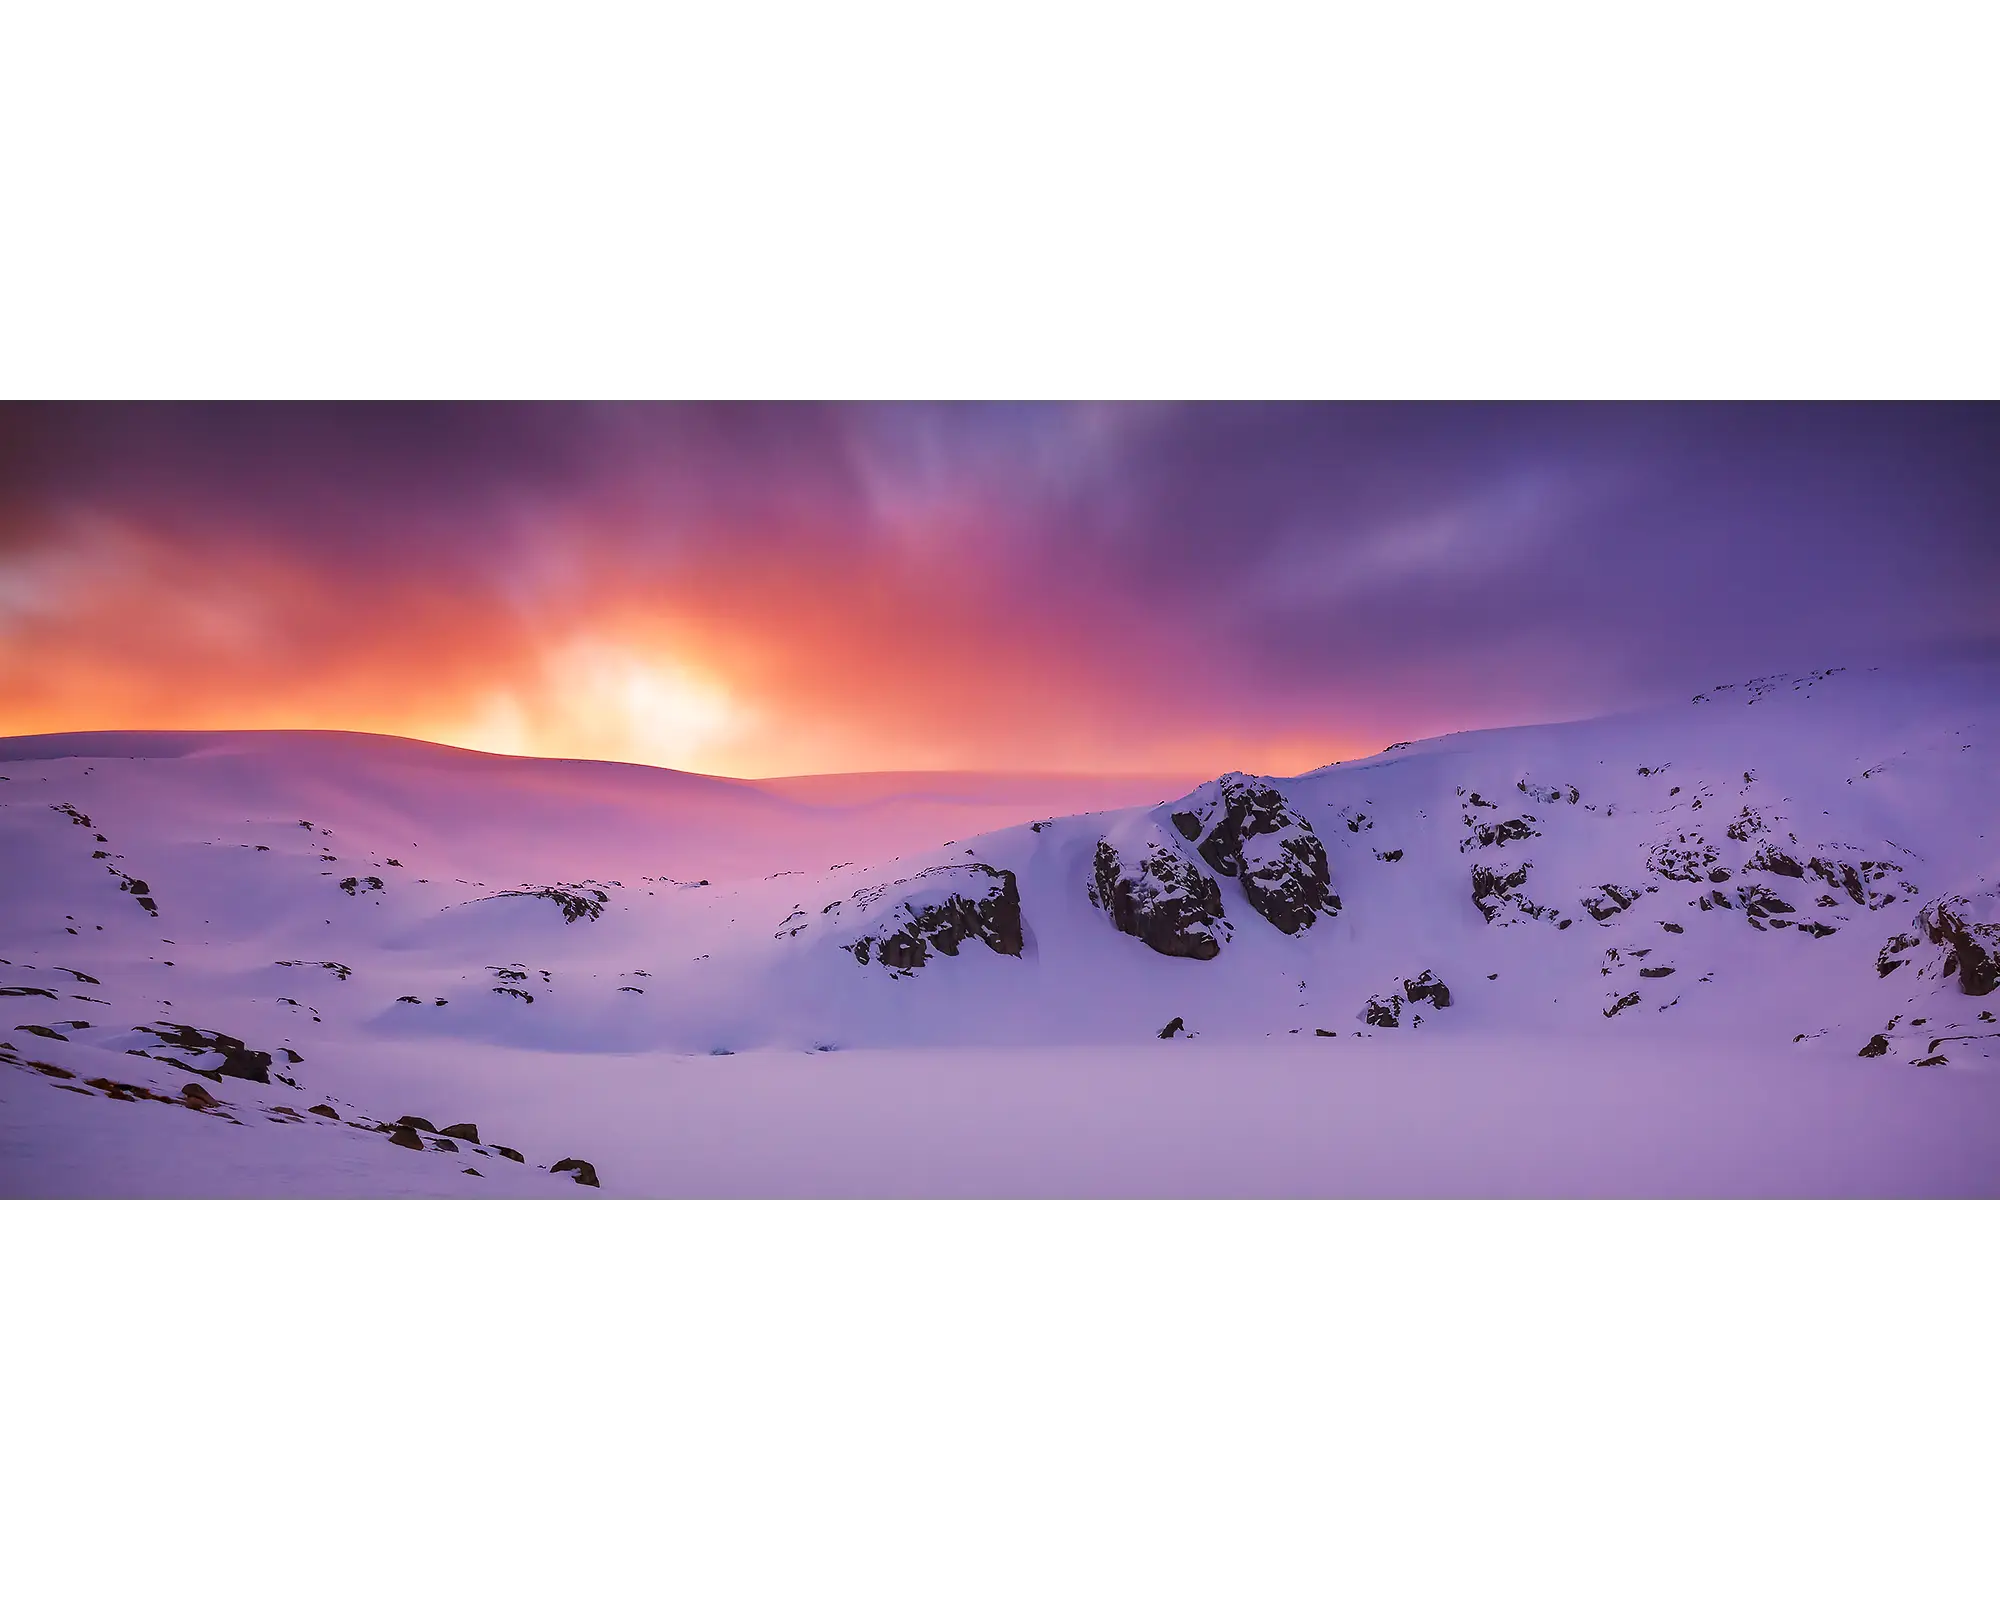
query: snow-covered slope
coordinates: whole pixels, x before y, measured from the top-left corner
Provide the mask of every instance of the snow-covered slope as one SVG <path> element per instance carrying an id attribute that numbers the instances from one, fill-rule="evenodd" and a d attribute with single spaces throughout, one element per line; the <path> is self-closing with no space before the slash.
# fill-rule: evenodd
<path id="1" fill-rule="evenodd" d="M 748 1060 L 939 1059 L 938 1051 L 1084 1047 L 1157 1062 L 1225 1047 L 1254 1099 L 1260 1062 L 1331 1073 L 1440 1046 L 1456 1061 L 1586 1060 L 1608 1074 L 1630 1061 L 1737 1057 L 1792 1082 L 1867 1086 L 1867 1097 L 1926 1096 L 1975 1147 L 1948 1188 L 2000 1188 L 1995 1094 L 2000 970 L 2000 677 L 1972 667 L 1921 672 L 1830 671 L 1712 689 L 1677 707 L 1590 722 L 1451 735 L 1288 779 L 1226 774 L 1135 807 L 1054 815 L 1079 789 L 877 779 L 754 785 L 597 764 L 521 761 L 348 735 L 76 735 L 0 742 L 1 1151 L 7 1192 L 110 1192 L 100 1155 L 141 1126 L 200 1125 L 201 1150 L 270 1149 L 256 1178 L 193 1180 L 192 1191 L 307 1192 L 464 1192 L 473 1166 L 488 1190 L 578 1191 L 539 1167 L 627 1151 L 601 1175 L 613 1193 L 650 1145 L 628 1073 L 651 1063 L 649 1082 L 775 1082 Z M 131 1146 L 137 1192 L 186 1191 L 144 1138 Z M 921 1114 L 924 1075 L 913 1070 L 871 1115 L 884 1126 Z M 1941 1073 L 1969 1079 L 1947 1097 L 1907 1086 Z M 387 1130 L 403 1115 L 435 1124 L 391 1146 Z M 649 1167 L 647 1192 L 678 1191 L 671 1174 Z M 189 1111 L 188 1086 L 224 1104 Z"/>

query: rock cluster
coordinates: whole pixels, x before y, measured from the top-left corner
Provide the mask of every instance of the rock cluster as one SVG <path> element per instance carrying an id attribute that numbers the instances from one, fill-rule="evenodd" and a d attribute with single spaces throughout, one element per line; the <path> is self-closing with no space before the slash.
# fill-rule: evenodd
<path id="1" fill-rule="evenodd" d="M 1361 1020 L 1375 1027 L 1398 1027 L 1406 1008 L 1413 1009 L 1420 1005 L 1428 1005 L 1435 1011 L 1447 1008 L 1452 1004 L 1448 986 L 1429 968 L 1416 978 L 1401 980 L 1401 993 L 1371 996 L 1361 1014 Z M 1422 1019 L 1412 1016 L 1413 1025 Z"/>
<path id="2" fill-rule="evenodd" d="M 864 891 L 853 898 L 858 909 L 894 894 L 897 903 L 872 931 L 843 946 L 863 966 L 871 960 L 902 973 L 922 967 L 933 955 L 956 956 L 963 945 L 974 940 L 1003 955 L 1019 957 L 1025 945 L 1018 886 L 1013 872 L 976 862 L 929 868 L 910 879 Z"/>
<path id="3" fill-rule="evenodd" d="M 1309 823 L 1291 807 L 1280 790 L 1267 781 L 1231 772 L 1185 797 L 1170 814 L 1174 827 L 1216 874 L 1238 878 L 1253 909 L 1282 932 L 1296 935 L 1311 927 L 1320 915 L 1332 916 L 1340 910 L 1340 900 L 1332 891 L 1326 850 Z"/>

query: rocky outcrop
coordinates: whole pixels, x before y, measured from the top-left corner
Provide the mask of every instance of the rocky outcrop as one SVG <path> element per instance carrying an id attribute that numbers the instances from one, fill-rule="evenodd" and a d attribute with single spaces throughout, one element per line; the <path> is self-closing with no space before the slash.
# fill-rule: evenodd
<path id="1" fill-rule="evenodd" d="M 1449 988 L 1432 970 L 1427 969 L 1416 978 L 1403 980 L 1402 985 L 1406 998 L 1411 1004 L 1426 1003 L 1437 1009 L 1447 1009 L 1452 1003 Z"/>
<path id="2" fill-rule="evenodd" d="M 1917 931 L 1931 943 L 1947 950 L 1941 974 L 1946 977 L 1957 976 L 1960 991 L 1969 996 L 1983 996 L 2000 987 L 2000 922 L 1976 921 L 1973 906 L 1965 895 L 1945 895 L 1926 904 L 1916 916 Z M 2000 901 L 2000 896 L 1990 894 L 1979 897 L 1986 902 Z"/>
<path id="3" fill-rule="evenodd" d="M 1744 865 L 1745 872 L 1762 872 L 1797 879 L 1803 878 L 1805 871 L 1803 865 L 1787 852 L 1767 842 Z"/>
<path id="4" fill-rule="evenodd" d="M 1726 869 L 1718 868 L 1718 851 L 1698 834 L 1681 833 L 1674 840 L 1658 842 L 1648 851 L 1646 869 L 1664 878 L 1675 881 L 1697 882 L 1707 877 L 1712 881 L 1725 881 L 1729 875 Z M 1721 877 L 1712 876 L 1720 871 Z"/>
<path id="5" fill-rule="evenodd" d="M 1452 1003 L 1448 986 L 1427 968 L 1418 978 L 1400 980 L 1401 993 L 1371 996 L 1361 1012 L 1361 1021 L 1376 1027 L 1399 1027 L 1405 1010 L 1428 1004 L 1434 1012 L 1449 1007 Z M 1412 1016 L 1413 1025 L 1422 1019 Z"/>
<path id="6" fill-rule="evenodd" d="M 529 887 L 501 892 L 487 898 L 541 898 L 549 900 L 561 910 L 566 924 L 572 924 L 580 920 L 596 921 L 609 899 L 605 890 L 588 883 L 562 885 Z M 379 888 L 379 880 L 368 880 Z"/>
<path id="7" fill-rule="evenodd" d="M 1601 922 L 1630 907 L 1644 891 L 1640 889 L 1609 883 L 1598 885 L 1597 893 L 1582 897 L 1581 906 L 1593 920 Z"/>
<path id="8" fill-rule="evenodd" d="M 1738 904 L 1749 917 L 1769 919 L 1794 913 L 1795 908 L 1765 885 L 1747 882 L 1740 886 Z"/>
<path id="9" fill-rule="evenodd" d="M 210 1078 L 231 1077 L 264 1084 L 271 1083 L 270 1070 L 273 1058 L 269 1052 L 249 1049 L 241 1039 L 226 1034 L 199 1029 L 186 1024 L 163 1024 L 155 1026 L 140 1025 L 135 1031 L 150 1034 L 178 1052 L 197 1057 L 212 1055 L 218 1058 L 213 1066 L 175 1062 L 186 1070 L 197 1071 Z"/>
<path id="10" fill-rule="evenodd" d="M 1202 960 L 1213 959 L 1230 935 L 1218 884 L 1157 827 L 1149 823 L 1115 838 L 1101 838 L 1096 848 L 1089 887 L 1090 902 L 1107 913 L 1115 927 L 1165 955 Z"/>
<path id="11" fill-rule="evenodd" d="M 1470 831 L 1467 838 L 1460 843 L 1461 853 L 1474 849 L 1502 847 L 1511 842 L 1522 841 L 1541 836 L 1533 824 L 1537 819 L 1531 815 L 1506 819 L 1492 823 L 1483 822 L 1467 814 L 1464 820 Z"/>
<path id="12" fill-rule="evenodd" d="M 1504 924 L 1527 920 L 1558 920 L 1554 911 L 1533 901 L 1520 892 L 1528 878 L 1533 863 L 1524 861 L 1510 872 L 1500 873 L 1482 863 L 1473 865 L 1471 875 L 1472 900 L 1488 924 Z M 1559 926 L 1567 926 L 1567 921 L 1559 921 Z"/>
<path id="13" fill-rule="evenodd" d="M 1904 953 L 1920 946 L 1924 942 L 1918 934 L 1911 932 L 1895 934 L 1883 945 L 1876 958 L 1876 969 L 1879 977 L 1884 977 L 1907 964 L 1909 959 Z"/>
<path id="14" fill-rule="evenodd" d="M 565 1158 L 551 1165 L 549 1170 L 552 1174 L 571 1173 L 576 1184 L 593 1187 L 601 1187 L 593 1163 L 576 1158 Z"/>
<path id="15" fill-rule="evenodd" d="M 871 960 L 902 973 L 923 966 L 935 954 L 954 957 L 965 943 L 976 941 L 1003 955 L 1019 957 L 1025 947 L 1018 886 L 1013 872 L 979 863 L 930 868 L 907 880 L 862 891 L 853 898 L 852 908 L 865 911 L 881 901 L 894 900 L 873 930 L 842 946 L 863 966 Z"/>
<path id="16" fill-rule="evenodd" d="M 1333 893 L 1326 850 L 1309 823 L 1292 808 L 1280 790 L 1265 780 L 1231 772 L 1185 796 L 1170 813 L 1174 827 L 1215 873 L 1238 879 L 1252 908 L 1283 933 L 1298 934 L 1311 927 L 1320 915 L 1337 915 L 1341 900 Z"/>

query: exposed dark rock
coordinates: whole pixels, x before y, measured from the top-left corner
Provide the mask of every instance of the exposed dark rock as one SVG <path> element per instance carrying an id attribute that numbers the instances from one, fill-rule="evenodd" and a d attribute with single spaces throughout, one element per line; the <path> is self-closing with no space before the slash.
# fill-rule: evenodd
<path id="1" fill-rule="evenodd" d="M 330 1105 L 320 1104 L 307 1108 L 309 1114 L 317 1115 L 328 1118 L 338 1119 L 338 1113 Z"/>
<path id="2" fill-rule="evenodd" d="M 1957 973 L 1960 991 L 1969 996 L 1983 996 L 2000 987 L 2000 923 L 1973 921 L 1970 902 L 1962 895 L 1946 895 L 1925 905 L 1916 916 L 1916 928 L 1933 944 L 1948 949 L 1942 972 L 1947 977 Z"/>
<path id="3" fill-rule="evenodd" d="M 1520 918 L 1554 920 L 1555 913 L 1517 893 L 1526 883 L 1532 864 L 1524 861 L 1510 873 L 1500 874 L 1484 864 L 1476 864 L 1471 868 L 1472 898 L 1487 923 L 1491 924 L 1498 920 L 1514 921 Z M 1558 926 L 1568 926 L 1566 920 Z"/>
<path id="4" fill-rule="evenodd" d="M 1717 851 L 1699 835 L 1681 834 L 1675 840 L 1658 843 L 1649 850 L 1646 861 L 1647 869 L 1659 876 L 1675 881 L 1698 882 L 1711 871 L 1717 860 Z"/>
<path id="5" fill-rule="evenodd" d="M 1907 964 L 1908 959 L 1900 953 L 1919 947 L 1923 941 L 1915 932 L 1904 932 L 1892 936 L 1882 947 L 1876 959 L 1877 976 L 1885 977 L 1895 970 Z"/>
<path id="6" fill-rule="evenodd" d="M 1604 1010 L 1603 1015 L 1607 1018 L 1613 1017 L 1627 1008 L 1635 1006 L 1639 1003 L 1639 996 L 1637 992 L 1633 991 L 1617 998 Z"/>
<path id="7" fill-rule="evenodd" d="M 1796 879 L 1804 878 L 1805 870 L 1801 863 L 1784 851 L 1767 842 L 1744 864 L 1744 870 L 1750 872 L 1764 872 Z"/>
<path id="8" fill-rule="evenodd" d="M 1405 997 L 1410 1004 L 1429 1003 L 1436 1009 L 1448 1008 L 1452 1003 L 1449 988 L 1429 968 L 1414 979 L 1405 979 L 1402 983 Z"/>
<path id="9" fill-rule="evenodd" d="M 414 1128 L 399 1125 L 391 1135 L 389 1142 L 400 1147 L 415 1150 L 424 1149 L 423 1140 Z"/>
<path id="10" fill-rule="evenodd" d="M 459 1147 L 452 1139 L 439 1137 L 433 1141 L 433 1149 L 457 1154 Z"/>
<path id="11" fill-rule="evenodd" d="M 1400 848 L 1387 851 L 1379 851 L 1375 852 L 1376 859 L 1390 863 L 1397 862 L 1403 859 L 1404 851 Z"/>
<path id="12" fill-rule="evenodd" d="M 1948 1057 L 1940 1053 L 1931 1055 L 1913 1062 L 1912 1064 L 1919 1067 L 1941 1067 L 1949 1064 Z"/>
<path id="13" fill-rule="evenodd" d="M 475 1168 L 469 1167 L 461 1170 L 466 1175 L 479 1176 L 483 1175 Z"/>
<path id="14" fill-rule="evenodd" d="M 534 995 L 520 988 L 509 986 L 495 986 L 492 992 L 515 997 L 529 1004 L 534 1004 Z"/>
<path id="15" fill-rule="evenodd" d="M 15 1031 L 22 1031 L 60 1042 L 67 1042 L 68 1035 L 42 1024 L 33 1023 L 15 1024 Z"/>
<path id="16" fill-rule="evenodd" d="M 1668 966 L 1658 967 L 1641 967 L 1640 976 L 1646 979 L 1657 979 L 1672 976 L 1676 969 Z"/>
<path id="17" fill-rule="evenodd" d="M 492 1145 L 494 1152 L 503 1158 L 519 1163 L 524 1163 L 524 1157 L 519 1151 L 503 1145 Z"/>
<path id="18" fill-rule="evenodd" d="M 1853 863 L 1828 860 L 1814 855 L 1807 863 L 1807 869 L 1837 889 L 1843 890 L 1854 903 L 1866 906 L 1868 898 L 1866 886 Z"/>
<path id="19" fill-rule="evenodd" d="M 444 1127 L 438 1131 L 441 1136 L 462 1139 L 475 1144 L 480 1142 L 476 1125 L 471 1123 L 459 1123 Z"/>
<path id="20" fill-rule="evenodd" d="M 1644 891 L 1610 883 L 1598 885 L 1598 893 L 1583 897 L 1581 901 L 1582 908 L 1596 921 L 1603 921 L 1630 907 Z"/>
<path id="21" fill-rule="evenodd" d="M 593 1164 L 577 1158 L 565 1158 L 552 1165 L 549 1169 L 552 1174 L 569 1172 L 574 1174 L 574 1180 L 577 1184 L 594 1187 L 601 1187 L 599 1179 Z"/>
<path id="22" fill-rule="evenodd" d="M 181 1099 L 190 1106 L 205 1108 L 218 1106 L 221 1102 L 207 1090 L 197 1083 L 190 1082 L 183 1085 L 180 1092 Z"/>
<path id="23" fill-rule="evenodd" d="M 402 1127 L 435 1134 L 437 1130 L 433 1124 L 421 1117 L 407 1115 L 397 1119 L 396 1125 Z"/>
<path id="24" fill-rule="evenodd" d="M 1162 1039 L 1170 1038 L 1184 1031 L 1184 1019 L 1177 1015 L 1159 1030 L 1158 1037 Z"/>
<path id="25" fill-rule="evenodd" d="M 1215 958 L 1227 933 L 1218 884 L 1155 830 L 1152 837 L 1141 836 L 1129 859 L 1108 839 L 1098 841 L 1089 893 L 1092 903 L 1108 913 L 1114 926 L 1165 955 L 1205 960 Z"/>
<path id="26" fill-rule="evenodd" d="M 1744 883 L 1739 890 L 1741 907 L 1748 915 L 1765 918 L 1792 913 L 1795 908 L 1775 895 L 1768 887 L 1754 883 Z"/>
<path id="27" fill-rule="evenodd" d="M 543 886 L 504 891 L 488 898 L 541 898 L 549 900 L 561 910 L 567 925 L 580 920 L 597 920 L 609 898 L 603 889 L 586 883 L 551 886 Z"/>
<path id="28" fill-rule="evenodd" d="M 1387 997 L 1371 996 L 1364 1009 L 1362 1020 L 1370 1025 L 1380 1027 L 1396 1027 L 1400 1025 L 1400 1015 L 1405 1002 L 1401 996 L 1392 995 Z"/>
<path id="29" fill-rule="evenodd" d="M 1860 1049 L 1857 1054 L 1862 1057 L 1879 1057 L 1885 1055 L 1889 1048 L 1888 1038 L 1879 1033 L 1872 1036 Z"/>
<path id="30" fill-rule="evenodd" d="M 1507 843 L 1541 836 L 1532 825 L 1535 818 L 1527 816 L 1503 820 L 1494 824 L 1478 823 L 1469 817 L 1465 818 L 1471 829 L 1468 839 L 1461 844 L 1461 850 L 1472 848 L 1504 847 Z"/>
<path id="31" fill-rule="evenodd" d="M 152 1034 L 174 1049 L 195 1056 L 214 1054 L 221 1058 L 218 1065 L 204 1075 L 219 1075 L 269 1085 L 272 1055 L 268 1052 L 249 1049 L 242 1040 L 226 1034 L 204 1030 L 180 1023 L 140 1026 L 135 1031 Z M 194 1066 L 186 1070 L 203 1071 L 202 1067 Z"/>
<path id="32" fill-rule="evenodd" d="M 343 963 L 335 961 L 315 961 L 303 959 L 278 960 L 274 964 L 287 968 L 316 967 L 333 972 L 340 981 L 345 982 L 350 978 L 352 969 Z"/>
<path id="33" fill-rule="evenodd" d="M 29 986 L 0 987 L 0 996 L 15 997 L 37 997 L 52 1000 L 58 998 L 54 992 L 45 988 Z"/>
<path id="34" fill-rule="evenodd" d="M 1681 934 L 1685 932 L 1684 927 L 1677 923 L 1663 921 L 1660 925 L 1663 931 L 1676 934 Z"/>
<path id="35" fill-rule="evenodd" d="M 1175 828 L 1215 873 L 1238 879 L 1252 908 L 1283 933 L 1296 934 L 1310 928 L 1320 915 L 1337 915 L 1341 900 L 1333 893 L 1325 848 L 1309 823 L 1291 807 L 1282 792 L 1268 781 L 1230 772 L 1190 793 L 1170 816 Z M 1358 830 L 1359 818 L 1349 821 Z"/>
<path id="36" fill-rule="evenodd" d="M 933 953 L 955 957 L 963 944 L 976 940 L 999 954 L 1020 957 L 1025 944 L 1017 882 L 1014 873 L 978 862 L 929 868 L 910 879 L 860 892 L 853 899 L 858 910 L 901 890 L 900 896 L 875 930 L 844 946 L 864 966 L 870 959 L 901 972 L 923 967 Z"/>

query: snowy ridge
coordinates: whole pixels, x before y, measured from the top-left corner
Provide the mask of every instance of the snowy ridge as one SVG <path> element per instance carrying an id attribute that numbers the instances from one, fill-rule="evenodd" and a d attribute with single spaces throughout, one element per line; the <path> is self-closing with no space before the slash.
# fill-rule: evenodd
<path id="1" fill-rule="evenodd" d="M 565 792 L 565 763 L 508 762 L 505 794 L 446 751 L 435 786 L 397 775 L 349 737 L 161 736 L 122 747 L 0 740 L 0 1129 L 12 1192 L 37 1192 L 36 1166 L 107 1117 L 179 1119 L 207 1151 L 222 1134 L 312 1165 L 318 1192 L 459 1192 L 474 1182 L 519 1193 L 581 1192 L 567 1161 L 595 1161 L 611 1193 L 621 1172 L 584 1139 L 617 1113 L 586 1087 L 621 1061 L 955 1047 L 1292 1048 L 1338 1062 L 1409 1037 L 1609 1052 L 1730 1045 L 1868 1073 L 1988 1074 L 2000 1057 L 1999 984 L 2000 676 L 1972 667 L 1921 672 L 1826 671 L 1704 692 L 1683 706 L 1587 722 L 1451 735 L 1288 778 L 1229 773 L 1147 805 L 1018 823 L 883 859 L 755 872 L 727 848 L 731 805 L 780 839 L 791 800 L 700 780 Z M 822 813 L 797 835 L 824 860 L 841 841 Z M 527 1160 L 448 1133 L 487 1127 Z M 531 1097 L 497 1091 L 529 1063 L 541 1077 Z M 895 797 L 874 796 L 868 826 L 889 827 Z"/>

